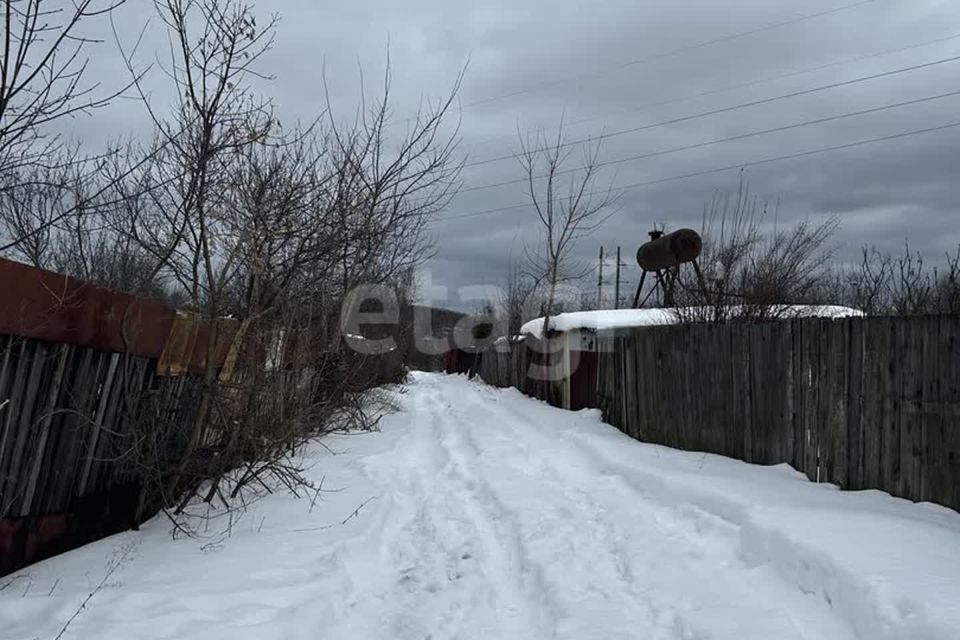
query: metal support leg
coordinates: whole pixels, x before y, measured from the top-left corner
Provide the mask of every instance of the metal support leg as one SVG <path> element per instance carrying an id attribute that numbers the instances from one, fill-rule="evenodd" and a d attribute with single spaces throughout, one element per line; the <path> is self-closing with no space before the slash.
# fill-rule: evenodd
<path id="1" fill-rule="evenodd" d="M 647 273 L 646 271 L 642 271 L 641 277 L 639 282 L 633 302 L 632 308 L 638 308 L 639 299 L 641 294 L 642 288 L 644 284 Z"/>

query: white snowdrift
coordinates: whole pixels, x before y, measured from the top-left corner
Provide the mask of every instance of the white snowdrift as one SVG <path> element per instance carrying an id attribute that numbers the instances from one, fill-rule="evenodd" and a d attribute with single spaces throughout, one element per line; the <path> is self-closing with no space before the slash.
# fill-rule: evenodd
<path id="1" fill-rule="evenodd" d="M 960 638 L 960 513 L 936 505 L 912 503 L 878 491 L 842 492 L 832 485 L 814 484 L 787 465 L 766 468 L 708 454 L 685 453 L 650 445 L 624 446 L 626 436 L 600 423 L 594 412 L 580 412 L 589 415 L 581 425 L 563 430 L 565 437 L 581 446 L 598 464 L 627 483 L 650 492 L 666 503 L 692 506 L 739 528 L 738 556 L 748 566 L 774 568 L 782 579 L 804 592 L 821 598 L 853 627 L 856 637 L 873 640 L 927 640 Z"/>
<path id="2" fill-rule="evenodd" d="M 196 639 L 305 640 L 495 638 L 638 638 L 658 640 L 951 640 L 960 638 L 960 513 L 929 505 L 916 505 L 876 492 L 846 493 L 811 483 L 788 467 L 759 467 L 724 458 L 640 444 L 601 423 L 596 412 L 565 413 L 510 391 L 495 390 L 456 376 L 418 374 L 406 393 L 394 395 L 403 410 L 382 420 L 382 433 L 333 437 L 309 451 L 310 474 L 328 489 L 315 503 L 277 494 L 260 501 L 223 536 L 227 521 L 211 522 L 207 540 L 172 540 L 164 519 L 30 567 L 0 592 L 0 639 L 54 638 L 74 613 L 63 640 Z"/>
<path id="3" fill-rule="evenodd" d="M 698 308 L 677 309 L 663 308 L 647 308 L 639 309 L 599 310 L 562 313 L 551 317 L 550 324 L 551 330 L 563 332 L 585 329 L 598 331 L 678 324 L 683 317 L 699 317 L 704 313 Z M 861 311 L 847 307 L 826 305 L 792 305 L 775 308 L 774 315 L 785 318 L 808 318 L 813 317 L 840 318 L 864 315 Z M 521 328 L 521 333 L 540 338 L 543 334 L 544 317 L 526 322 Z M 731 315 L 736 315 L 738 307 L 730 307 Z"/>

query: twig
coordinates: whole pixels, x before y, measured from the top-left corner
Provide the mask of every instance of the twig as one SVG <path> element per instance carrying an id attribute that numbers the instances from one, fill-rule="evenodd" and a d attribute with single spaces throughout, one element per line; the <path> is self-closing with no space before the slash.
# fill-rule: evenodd
<path id="1" fill-rule="evenodd" d="M 335 451 L 321 440 L 317 439 L 316 442 L 326 449 L 327 451 L 333 455 L 339 455 L 339 453 Z"/>
<path id="2" fill-rule="evenodd" d="M 86 597 L 76 610 L 66 622 L 54 640 L 60 640 L 66 632 L 71 623 L 75 620 L 86 607 L 89 602 L 103 587 L 117 569 L 122 565 L 133 549 L 136 545 L 132 543 L 128 545 L 119 559 L 107 572 L 100 582 Z"/>
<path id="3" fill-rule="evenodd" d="M 215 549 L 221 547 L 224 540 L 222 537 L 207 543 L 201 546 L 200 549 L 203 553 L 211 549 Z"/>
<path id="4" fill-rule="evenodd" d="M 363 502 L 346 518 L 339 524 L 343 525 L 344 524 L 353 518 L 358 516 L 361 509 L 367 504 L 377 498 L 374 496 L 369 498 Z"/>
<path id="5" fill-rule="evenodd" d="M 312 532 L 321 531 L 333 528 L 333 527 L 345 525 L 350 520 L 358 516 L 362 508 L 370 502 L 376 499 L 378 497 L 374 496 L 364 501 L 349 515 L 345 519 L 338 523 L 325 525 L 318 527 L 294 529 L 288 531 L 293 532 Z"/>
<path id="6" fill-rule="evenodd" d="M 8 588 L 14 584 L 17 580 L 24 579 L 29 579 L 28 575 L 21 574 L 14 577 L 0 585 L 0 592 Z"/>
<path id="7" fill-rule="evenodd" d="M 325 476 L 323 476 L 320 481 L 315 491 L 314 496 L 311 502 L 309 513 L 312 513 L 316 502 L 319 497 L 323 487 L 323 483 L 325 480 Z"/>

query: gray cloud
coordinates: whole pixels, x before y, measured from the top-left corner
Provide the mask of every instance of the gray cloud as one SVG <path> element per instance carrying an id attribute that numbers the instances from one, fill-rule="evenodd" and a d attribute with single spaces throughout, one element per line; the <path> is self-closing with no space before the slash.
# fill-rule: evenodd
<path id="1" fill-rule="evenodd" d="M 515 152 L 515 131 L 555 126 L 563 116 L 571 138 L 632 127 L 960 54 L 960 39 L 799 74 L 798 70 L 960 34 L 960 6 L 950 0 L 879 0 L 818 18 L 660 57 L 662 53 L 839 6 L 843 0 L 685 0 L 606 0 L 601 3 L 542 0 L 453 3 L 436 0 L 327 2 L 286 0 L 270 7 L 281 14 L 276 46 L 263 63 L 277 78 L 261 88 L 274 96 L 283 117 L 309 119 L 323 107 L 322 71 L 325 67 L 337 113 L 348 117 L 357 106 L 359 65 L 371 91 L 381 79 L 388 43 L 393 69 L 395 110 L 399 118 L 412 112 L 423 95 L 442 96 L 467 59 L 470 63 L 461 96 L 463 148 L 472 161 Z M 780 222 L 835 214 L 842 224 L 836 241 L 852 256 L 863 242 L 893 248 L 907 236 L 921 250 L 939 254 L 960 242 L 958 168 L 960 133 L 957 129 L 750 168 L 745 172 L 756 194 L 781 201 Z M 959 89 L 956 79 L 960 61 L 923 70 L 613 138 L 603 143 L 602 158 L 612 160 Z M 656 180 L 958 121 L 960 96 L 851 119 L 612 166 L 604 177 L 619 185 Z M 503 280 L 508 257 L 537 236 L 531 210 L 515 210 L 471 218 L 438 219 L 430 226 L 438 246 L 431 267 L 433 281 L 451 286 Z M 614 218 L 577 250 L 582 261 L 594 259 L 600 244 L 632 254 L 652 223 L 698 225 L 703 205 L 716 190 L 736 188 L 738 169 L 626 191 Z M 141 106 L 121 101 L 93 117 L 75 121 L 70 131 L 92 141 L 146 125 Z M 458 195 L 446 217 L 526 202 L 523 187 L 515 185 Z M 515 160 L 468 168 L 463 175 L 465 188 L 521 177 Z M 133 38 L 148 2 L 135 0 L 116 17 L 125 38 Z M 110 42 L 98 49 L 98 65 L 109 81 L 121 72 Z M 163 40 L 147 38 L 157 48 Z"/>

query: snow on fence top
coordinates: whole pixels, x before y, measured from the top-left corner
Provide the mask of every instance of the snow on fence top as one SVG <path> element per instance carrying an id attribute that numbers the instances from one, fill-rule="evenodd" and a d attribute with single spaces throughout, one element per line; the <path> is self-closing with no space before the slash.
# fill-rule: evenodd
<path id="1" fill-rule="evenodd" d="M 663 308 L 598 310 L 563 313 L 550 317 L 550 330 L 564 332 L 584 329 L 596 331 L 679 324 L 684 317 L 708 317 L 709 309 L 687 308 L 674 309 Z M 773 307 L 770 315 L 780 318 L 810 318 L 814 317 L 835 318 L 862 316 L 863 312 L 849 307 L 825 305 L 792 305 Z M 521 333 L 542 337 L 544 318 L 540 317 L 525 323 L 521 328 Z M 739 308 L 735 306 L 728 309 L 732 317 L 738 316 Z"/>

